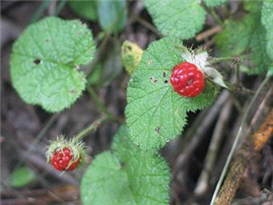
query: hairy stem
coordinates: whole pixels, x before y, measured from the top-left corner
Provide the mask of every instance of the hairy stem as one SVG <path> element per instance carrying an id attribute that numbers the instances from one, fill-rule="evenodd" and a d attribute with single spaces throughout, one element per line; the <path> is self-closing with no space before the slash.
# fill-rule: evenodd
<path id="1" fill-rule="evenodd" d="M 75 136 L 75 140 L 78 141 L 79 141 L 84 138 L 87 134 L 91 132 L 94 133 L 100 125 L 100 124 L 106 120 L 107 120 L 107 117 L 104 116 L 96 120 L 88 127 L 83 130 Z"/>
<path id="2" fill-rule="evenodd" d="M 100 100 L 98 96 L 93 89 L 89 86 L 88 85 L 88 89 L 89 93 L 96 104 L 108 118 L 112 120 L 120 122 L 118 121 L 120 121 L 117 116 L 114 115 L 109 111 L 108 110 L 105 106 L 103 102 Z"/>

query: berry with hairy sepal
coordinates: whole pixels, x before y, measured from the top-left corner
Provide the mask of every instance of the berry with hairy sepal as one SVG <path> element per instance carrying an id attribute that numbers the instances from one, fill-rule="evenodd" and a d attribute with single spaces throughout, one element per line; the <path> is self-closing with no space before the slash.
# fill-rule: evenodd
<path id="1" fill-rule="evenodd" d="M 180 95 L 187 97 L 194 97 L 198 95 L 202 92 L 205 87 L 205 83 L 204 76 L 203 72 L 195 65 L 187 62 L 182 62 L 174 67 L 171 74 L 170 81 L 175 91 Z"/>
<path id="2" fill-rule="evenodd" d="M 78 160 L 73 160 L 73 153 L 71 152 L 71 148 L 67 147 L 66 147 L 61 150 L 57 150 L 53 153 L 51 158 L 50 161 L 51 165 L 56 169 L 60 171 L 64 171 L 68 170 L 70 171 L 76 169 L 80 162 L 80 158 L 76 159 Z"/>
<path id="3" fill-rule="evenodd" d="M 85 157 L 85 147 L 84 143 L 73 138 L 73 139 L 68 140 L 63 136 L 59 137 L 57 137 L 57 140 L 51 142 L 49 146 L 46 154 L 47 156 L 47 161 L 56 169 L 60 171 L 71 171 L 77 168 L 80 163 Z"/>

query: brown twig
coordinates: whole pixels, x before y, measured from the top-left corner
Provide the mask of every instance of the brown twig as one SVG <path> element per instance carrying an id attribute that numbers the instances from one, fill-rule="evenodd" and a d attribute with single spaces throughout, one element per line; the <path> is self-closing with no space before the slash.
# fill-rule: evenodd
<path id="1" fill-rule="evenodd" d="M 218 25 L 205 31 L 197 35 L 195 39 L 199 42 L 202 41 L 202 40 L 207 38 L 210 37 L 210 36 L 220 32 L 221 30 L 222 32 L 222 27 Z"/>
<path id="2" fill-rule="evenodd" d="M 220 191 L 215 201 L 215 205 L 230 205 L 239 186 L 243 177 L 243 175 L 247 167 L 249 162 L 265 145 L 273 133 L 273 108 L 269 113 L 266 118 L 255 133 L 249 137 L 249 140 L 246 140 L 239 151 L 235 156 L 234 160 L 231 164 L 230 170 Z"/>
<path id="3" fill-rule="evenodd" d="M 192 153 L 198 144 L 202 139 L 204 133 L 208 130 L 211 125 L 211 124 L 216 118 L 219 112 L 219 111 L 227 100 L 230 94 L 226 91 L 224 91 L 218 98 L 214 105 L 207 111 L 205 119 L 204 117 L 201 122 L 194 123 L 192 127 L 192 129 L 190 129 L 185 133 L 183 137 L 186 141 L 183 146 L 179 147 L 178 146 L 178 150 L 183 150 L 183 152 L 182 152 L 177 156 L 175 164 L 173 168 L 173 175 L 176 175 L 178 170 L 181 170 L 181 168 L 186 162 L 192 154 Z"/>
<path id="4" fill-rule="evenodd" d="M 232 105 L 231 101 L 229 100 L 223 107 L 216 124 L 212 137 L 210 145 L 208 149 L 208 150 L 204 164 L 204 167 L 202 173 L 201 173 L 196 186 L 194 192 L 195 195 L 199 196 L 205 193 L 207 190 L 209 186 L 209 180 L 211 172 L 215 164 L 216 159 L 218 154 L 219 147 L 223 137 L 223 133 L 227 125 L 228 121 L 230 117 Z"/>

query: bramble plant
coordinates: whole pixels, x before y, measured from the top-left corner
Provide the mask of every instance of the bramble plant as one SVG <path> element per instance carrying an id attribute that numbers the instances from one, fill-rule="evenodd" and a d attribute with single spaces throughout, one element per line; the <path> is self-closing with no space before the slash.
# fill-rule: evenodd
<path id="1" fill-rule="evenodd" d="M 255 1 L 244 1 L 245 15 L 238 20 L 227 19 L 222 26 L 223 30 L 216 36 L 216 47 L 222 55 L 217 57 L 210 56 L 207 50 L 202 48 L 192 49 L 183 45 L 183 40 L 191 39 L 204 27 L 208 10 L 212 12 L 214 8 L 225 4 L 227 0 L 196 0 L 188 1 L 166 0 L 159 1 L 151 0 L 146 0 L 145 5 L 156 27 L 165 37 L 149 44 L 147 48 L 143 51 L 136 45 L 127 41 L 122 47 L 122 60 L 127 72 L 131 75 L 127 89 L 127 104 L 125 112 L 126 124 L 121 126 L 113 141 L 111 151 L 106 151 L 96 156 L 84 175 L 81 182 L 81 198 L 83 205 L 110 205 L 135 204 L 148 205 L 169 204 L 170 171 L 165 161 L 158 152 L 168 141 L 172 140 L 182 133 L 187 121 L 187 111 L 195 112 L 212 104 L 217 96 L 221 87 L 232 91 L 236 88 L 228 82 L 216 68 L 218 62 L 230 60 L 239 55 L 242 59 L 241 68 L 248 74 L 254 74 L 271 76 L 273 72 L 273 2 L 268 0 L 263 2 Z M 46 111 L 53 113 L 68 108 L 79 98 L 86 87 L 87 82 L 84 72 L 79 69 L 82 65 L 89 64 L 94 57 L 95 48 L 92 33 L 86 25 L 77 20 L 63 20 L 57 17 L 48 17 L 36 23 L 30 25 L 14 44 L 10 62 L 12 83 L 17 92 L 26 103 L 42 106 Z M 125 1 L 97 1 L 97 4 L 89 3 L 84 6 L 99 10 L 98 15 L 81 14 L 89 20 L 98 20 L 104 31 L 117 34 L 125 27 L 127 10 L 126 5 Z M 60 139 L 49 146 L 48 154 L 48 160 L 57 170 L 64 171 L 75 170 L 83 157 L 84 147 L 81 141 L 66 141 Z M 104 20 L 100 10 L 109 7 L 113 9 L 112 18 Z M 250 58 L 253 66 L 249 67 L 244 66 L 244 59 Z M 78 11 L 81 5 L 75 2 L 70 2 L 72 8 Z M 108 116 L 112 121 L 114 116 Z"/>

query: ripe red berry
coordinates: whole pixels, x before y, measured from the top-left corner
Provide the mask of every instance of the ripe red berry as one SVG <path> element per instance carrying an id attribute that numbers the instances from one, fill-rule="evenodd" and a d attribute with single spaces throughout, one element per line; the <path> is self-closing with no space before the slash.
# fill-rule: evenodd
<path id="1" fill-rule="evenodd" d="M 71 171 L 77 168 L 81 161 L 84 161 L 86 155 L 84 142 L 75 138 L 73 138 L 69 140 L 64 137 L 65 136 L 61 136 L 54 140 L 55 141 L 50 141 L 50 145 L 48 146 L 46 154 L 47 158 L 47 161 L 56 169 L 60 171 Z"/>
<path id="2" fill-rule="evenodd" d="M 203 90 L 205 86 L 204 74 L 203 73 L 200 69 L 198 69 L 196 65 L 186 62 L 182 62 L 174 67 L 171 74 L 170 81 L 175 91 L 180 95 L 188 97 L 194 97 L 200 94 Z"/>
<path id="3" fill-rule="evenodd" d="M 60 171 L 70 171 L 76 169 L 80 162 L 80 158 L 76 159 L 72 159 L 74 158 L 73 154 L 72 149 L 71 149 L 67 147 L 62 148 L 64 149 L 59 150 L 55 150 L 51 157 L 50 162 L 53 167 Z"/>

